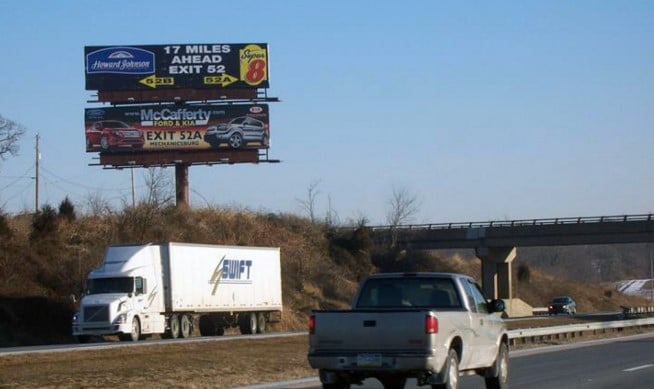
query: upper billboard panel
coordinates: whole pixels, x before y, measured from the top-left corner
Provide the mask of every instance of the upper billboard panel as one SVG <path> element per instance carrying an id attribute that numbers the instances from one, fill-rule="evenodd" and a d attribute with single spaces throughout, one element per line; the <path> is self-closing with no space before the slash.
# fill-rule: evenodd
<path id="1" fill-rule="evenodd" d="M 227 88 L 269 88 L 268 53 L 267 44 L 257 43 L 245 44 L 195 44 L 128 46 L 85 46 L 85 59 L 86 89 L 102 91 L 168 89 Z"/>

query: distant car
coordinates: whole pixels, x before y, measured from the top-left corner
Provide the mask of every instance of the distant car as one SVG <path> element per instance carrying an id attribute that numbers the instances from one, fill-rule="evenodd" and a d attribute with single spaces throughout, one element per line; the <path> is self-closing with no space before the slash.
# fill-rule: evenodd
<path id="1" fill-rule="evenodd" d="M 548 306 L 548 311 L 549 315 L 561 313 L 566 313 L 570 315 L 576 314 L 576 303 L 571 297 L 567 296 L 560 296 L 552 299 L 552 300 Z"/>
<path id="2" fill-rule="evenodd" d="M 143 132 L 139 129 L 132 127 L 126 123 L 116 120 L 105 120 L 95 122 L 86 129 L 86 143 L 87 151 L 93 151 L 99 146 L 101 151 L 106 151 L 123 147 L 142 148 L 145 142 Z"/>
<path id="3" fill-rule="evenodd" d="M 246 147 L 249 142 L 256 142 L 260 143 L 262 147 L 267 147 L 268 143 L 267 126 L 261 121 L 248 116 L 244 116 L 232 119 L 229 123 L 208 127 L 203 139 L 213 147 L 220 147 L 221 144 L 226 143 L 232 149 L 238 149 Z"/>

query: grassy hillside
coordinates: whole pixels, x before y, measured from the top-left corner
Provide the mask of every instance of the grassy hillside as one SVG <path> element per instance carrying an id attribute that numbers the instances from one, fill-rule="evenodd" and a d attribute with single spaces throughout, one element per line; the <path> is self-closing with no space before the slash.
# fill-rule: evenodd
<path id="1" fill-rule="evenodd" d="M 373 248 L 365 229 L 342 231 L 292 215 L 250 212 L 236 209 L 214 208 L 187 210 L 142 205 L 121 211 L 76 217 L 71 209 L 56 210 L 48 206 L 35 215 L 0 216 L 0 274 L 4 275 L 0 280 L 0 347 L 19 345 L 70 342 L 70 318 L 76 308 L 69 297 L 71 293 L 78 294 L 86 274 L 101 263 L 105 247 L 112 244 L 160 242 L 169 241 L 227 245 L 272 246 L 281 247 L 284 312 L 280 329 L 304 329 L 310 309 L 346 308 L 360 277 L 375 271 L 442 271 L 463 272 L 479 278 L 480 266 L 478 260 L 453 255 L 443 258 L 423 252 L 391 252 Z M 533 305 L 542 307 L 552 295 L 571 294 L 577 298 L 580 311 L 615 309 L 630 302 L 613 290 L 556 279 L 528 268 L 528 277 L 516 281 L 514 294 Z"/>

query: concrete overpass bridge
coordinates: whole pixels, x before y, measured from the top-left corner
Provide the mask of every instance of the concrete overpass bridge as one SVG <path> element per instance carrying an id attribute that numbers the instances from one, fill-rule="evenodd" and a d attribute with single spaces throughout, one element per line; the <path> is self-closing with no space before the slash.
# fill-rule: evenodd
<path id="1" fill-rule="evenodd" d="M 516 256 L 518 247 L 642 243 L 654 242 L 654 215 L 650 214 L 633 215 L 539 219 L 504 221 L 426 224 L 370 227 L 371 236 L 376 245 L 393 245 L 400 248 L 429 250 L 434 249 L 474 249 L 482 264 L 482 287 L 488 297 L 512 299 L 512 263 Z"/>

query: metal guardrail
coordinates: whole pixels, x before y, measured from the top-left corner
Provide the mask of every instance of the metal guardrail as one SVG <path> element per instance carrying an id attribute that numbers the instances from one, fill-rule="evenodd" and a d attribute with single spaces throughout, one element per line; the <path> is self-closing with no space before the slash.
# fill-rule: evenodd
<path id="1" fill-rule="evenodd" d="M 622 310 L 622 314 L 624 318 L 633 318 L 647 316 L 654 316 L 654 306 L 630 307 L 625 306 L 621 306 Z"/>
<path id="2" fill-rule="evenodd" d="M 552 225 L 575 224 L 606 223 L 624 222 L 645 221 L 651 222 L 654 221 L 654 214 L 641 214 L 639 215 L 619 215 L 607 216 L 585 217 L 548 218 L 540 219 L 526 219 L 507 221 L 466 222 L 418 224 L 391 226 L 373 226 L 367 227 L 374 231 L 387 230 L 427 230 L 450 229 L 479 228 L 507 227 Z"/>
<path id="3" fill-rule="evenodd" d="M 548 339 L 559 338 L 562 336 L 575 338 L 573 337 L 583 336 L 583 332 L 592 332 L 594 333 L 618 330 L 631 327 L 645 327 L 654 326 L 654 317 L 626 320 L 619 320 L 607 322 L 598 322 L 583 324 L 577 324 L 548 327 L 540 327 L 525 329 L 517 329 L 508 331 L 509 338 L 512 344 L 516 344 L 516 340 L 520 340 L 522 344 Z"/>

